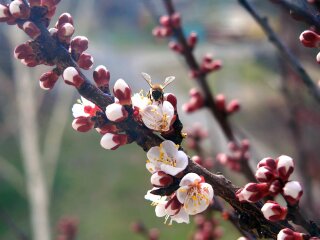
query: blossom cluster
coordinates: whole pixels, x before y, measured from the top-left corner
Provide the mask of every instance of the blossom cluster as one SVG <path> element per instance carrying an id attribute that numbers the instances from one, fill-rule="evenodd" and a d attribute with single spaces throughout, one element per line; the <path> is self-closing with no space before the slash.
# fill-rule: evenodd
<path id="1" fill-rule="evenodd" d="M 298 181 L 290 181 L 289 178 L 294 170 L 294 163 L 292 158 L 288 156 L 282 155 L 275 159 L 269 157 L 262 159 L 258 164 L 255 176 L 259 183 L 249 183 L 237 191 L 236 195 L 239 201 L 250 202 L 256 202 L 266 197 L 274 197 L 280 193 L 286 201 L 288 206 L 293 207 L 297 205 L 303 193 L 302 187 Z M 286 219 L 288 211 L 287 207 L 281 206 L 277 201 L 268 200 L 261 209 L 264 217 L 270 221 L 278 221 Z M 278 234 L 278 239 L 284 240 L 289 239 L 303 239 L 303 234 L 292 232 L 294 231 L 284 229 Z M 296 236 L 292 238 L 285 236 L 291 236 Z"/>

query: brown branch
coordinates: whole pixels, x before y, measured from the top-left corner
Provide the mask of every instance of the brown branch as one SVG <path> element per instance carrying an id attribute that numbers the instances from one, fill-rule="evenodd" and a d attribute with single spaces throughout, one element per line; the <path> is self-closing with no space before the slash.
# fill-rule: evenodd
<path id="1" fill-rule="evenodd" d="M 313 97 L 320 103 L 320 90 L 308 74 L 299 61 L 284 44 L 270 26 L 266 17 L 261 17 L 254 7 L 246 0 L 238 0 L 239 2 L 251 15 L 260 26 L 267 36 L 270 42 L 277 48 L 284 60 L 288 62 L 293 70 L 298 74 L 302 81 L 306 86 Z"/>
<path id="2" fill-rule="evenodd" d="M 197 77 L 197 81 L 204 95 L 206 106 L 217 121 L 224 134 L 228 140 L 234 143 L 239 146 L 239 142 L 237 140 L 233 130 L 226 113 L 218 110 L 214 101 L 214 96 L 212 91 L 207 81 L 206 74 L 200 71 L 199 65 L 193 53 L 193 51 L 188 44 L 181 25 L 173 28 L 174 32 L 174 35 L 183 48 L 182 54 L 187 64 L 190 69 L 200 73 Z M 242 172 L 247 179 L 252 182 L 256 182 L 254 175 L 248 163 L 247 159 L 240 159 Z M 171 0 L 163 0 L 166 10 L 169 16 L 177 13 Z"/>
<path id="3" fill-rule="evenodd" d="M 308 4 L 304 1 L 299 1 L 300 4 L 293 3 L 291 0 L 278 0 L 274 3 L 281 5 L 284 9 L 289 10 L 290 10 L 296 15 L 303 19 L 305 22 L 311 25 L 316 27 L 319 31 L 320 29 L 320 16 L 318 12 Z"/>

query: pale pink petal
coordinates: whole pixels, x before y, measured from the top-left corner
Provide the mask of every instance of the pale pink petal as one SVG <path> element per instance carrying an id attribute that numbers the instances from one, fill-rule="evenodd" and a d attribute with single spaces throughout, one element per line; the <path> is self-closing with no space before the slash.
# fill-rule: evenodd
<path id="1" fill-rule="evenodd" d="M 189 173 L 185 175 L 181 180 L 179 186 L 188 186 L 197 181 L 199 182 L 201 181 L 201 177 L 198 174 L 194 173 Z"/>

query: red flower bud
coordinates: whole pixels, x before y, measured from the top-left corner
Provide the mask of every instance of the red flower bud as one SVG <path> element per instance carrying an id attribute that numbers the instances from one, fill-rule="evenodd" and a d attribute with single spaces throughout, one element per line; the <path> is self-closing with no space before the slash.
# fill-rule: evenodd
<path id="1" fill-rule="evenodd" d="M 16 18 L 25 19 L 27 19 L 28 18 L 30 14 L 30 10 L 29 6 L 25 5 L 25 3 L 21 0 L 13 0 L 9 5 L 9 10 L 12 16 Z"/>
<path id="2" fill-rule="evenodd" d="M 105 66 L 101 65 L 97 67 L 93 73 L 93 77 L 95 82 L 98 87 L 108 87 L 109 85 L 110 77 L 110 73 L 106 68 Z"/>
<path id="3" fill-rule="evenodd" d="M 286 229 L 283 229 L 279 232 L 277 236 L 277 240 L 303 240 L 305 234 L 297 232 L 295 232 L 292 230 L 288 228 L 284 228 Z"/>
<path id="4" fill-rule="evenodd" d="M 320 41 L 320 36 L 316 33 L 315 32 L 310 30 L 305 30 L 307 31 L 302 32 L 299 38 L 300 42 L 306 47 L 312 48 L 317 47 L 318 43 L 319 39 Z"/>
<path id="5" fill-rule="evenodd" d="M 173 106 L 176 111 L 177 109 L 177 99 L 175 95 L 171 93 L 165 93 L 164 96 L 164 100 L 170 102 L 172 106 Z"/>
<path id="6" fill-rule="evenodd" d="M 242 201 L 252 202 L 256 202 L 267 195 L 268 195 L 268 184 L 266 183 L 249 183 L 245 185 L 244 188 L 239 189 L 236 193 L 236 195 L 239 201 L 244 202 Z"/>
<path id="7" fill-rule="evenodd" d="M 193 32 L 192 31 L 188 37 L 188 41 L 187 39 L 188 43 L 188 44 L 191 48 L 195 48 L 194 47 L 196 44 L 198 40 L 198 38 L 197 33 Z"/>
<path id="8" fill-rule="evenodd" d="M 264 166 L 259 168 L 258 167 L 258 171 L 257 169 L 255 176 L 256 178 L 259 182 L 269 182 L 274 179 L 275 175 L 273 171 L 269 168 Z"/>
<path id="9" fill-rule="evenodd" d="M 43 74 L 40 78 L 40 87 L 45 90 L 47 90 L 52 89 L 59 78 L 59 74 L 58 76 L 54 71 L 50 71 Z"/>
<path id="10" fill-rule="evenodd" d="M 294 165 L 293 160 L 292 158 L 288 156 L 282 155 L 276 159 L 277 163 L 277 169 L 279 177 L 284 181 L 287 181 L 294 170 Z"/>
<path id="11" fill-rule="evenodd" d="M 65 69 L 63 73 L 63 78 L 66 84 L 72 85 L 78 88 L 84 83 L 84 80 L 80 75 L 77 70 L 73 67 L 69 67 Z"/>
<path id="12" fill-rule="evenodd" d="M 273 159 L 269 157 L 263 159 L 258 163 L 257 168 L 264 167 L 264 166 L 267 167 L 272 170 L 275 170 L 277 166 L 277 164 L 276 160 Z"/>
<path id="13" fill-rule="evenodd" d="M 71 50 L 71 52 L 76 54 L 79 55 L 84 52 L 84 51 L 88 49 L 88 39 L 86 37 L 82 36 L 75 36 L 77 37 L 73 38 L 70 44 Z"/>
<path id="14" fill-rule="evenodd" d="M 261 209 L 262 212 L 265 218 L 270 221 L 278 221 L 283 220 L 286 218 L 287 212 L 287 208 L 280 206 L 277 202 L 273 201 L 267 201 L 263 206 Z"/>
<path id="15" fill-rule="evenodd" d="M 130 105 L 131 103 L 131 96 L 132 92 L 131 89 L 127 83 L 122 79 L 118 79 L 115 83 L 113 90 L 114 94 L 115 97 L 119 100 L 119 104 L 124 105 Z"/>
<path id="16" fill-rule="evenodd" d="M 287 202 L 291 205 L 296 205 L 299 201 L 303 193 L 302 187 L 298 181 L 288 181 L 283 188 L 283 195 Z"/>
<path id="17" fill-rule="evenodd" d="M 79 58 L 77 62 L 80 68 L 87 70 L 91 68 L 93 64 L 93 58 L 90 54 L 84 53 L 82 53 Z"/>
<path id="18" fill-rule="evenodd" d="M 24 31 L 27 35 L 33 39 L 36 39 L 41 34 L 40 30 L 34 23 L 30 21 L 26 21 L 23 25 L 22 27 Z"/>
<path id="19" fill-rule="evenodd" d="M 72 126 L 74 130 L 81 132 L 87 132 L 92 129 L 93 129 L 94 125 L 94 123 L 91 119 L 90 117 L 79 117 L 75 119 L 74 119 L 72 123 Z"/>
<path id="20" fill-rule="evenodd" d="M 240 104 L 238 100 L 233 100 L 229 103 L 228 104 L 226 108 L 227 113 L 230 114 L 237 112 L 240 108 Z"/>
<path id="21" fill-rule="evenodd" d="M 106 149 L 110 150 L 114 150 L 123 145 L 127 144 L 128 139 L 127 135 L 123 134 L 120 134 L 106 133 L 102 138 L 100 142 L 101 146 Z"/>

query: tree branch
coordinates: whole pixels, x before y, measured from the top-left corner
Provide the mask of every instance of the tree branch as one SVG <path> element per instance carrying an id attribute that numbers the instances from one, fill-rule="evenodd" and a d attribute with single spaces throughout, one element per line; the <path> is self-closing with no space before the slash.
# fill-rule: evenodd
<path id="1" fill-rule="evenodd" d="M 272 44 L 277 48 L 284 60 L 288 62 L 293 70 L 297 73 L 303 82 L 306 86 L 313 97 L 320 103 L 320 90 L 308 74 L 299 61 L 290 51 L 283 43 L 277 35 L 270 26 L 266 18 L 260 16 L 254 7 L 246 0 L 238 0 L 241 6 L 243 6 L 252 16 L 260 26 L 265 33 Z"/>

